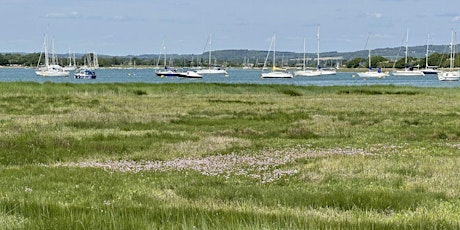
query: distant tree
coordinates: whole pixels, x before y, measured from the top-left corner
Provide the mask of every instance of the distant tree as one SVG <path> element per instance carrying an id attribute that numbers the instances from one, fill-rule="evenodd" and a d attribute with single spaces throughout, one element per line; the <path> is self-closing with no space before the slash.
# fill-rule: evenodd
<path id="1" fill-rule="evenodd" d="M 3 66 L 8 65 L 8 60 L 3 56 L 5 55 L 0 54 L 0 65 Z"/>
<path id="2" fill-rule="evenodd" d="M 347 68 L 355 68 L 367 66 L 368 65 L 363 63 L 366 62 L 366 59 L 360 58 L 355 58 L 347 62 L 347 65 L 346 63 Z"/>
<path id="3" fill-rule="evenodd" d="M 388 59 L 381 56 L 373 56 L 375 57 L 371 57 L 371 64 L 372 68 L 375 68 L 382 67 L 382 63 L 384 63 L 388 62 Z"/>

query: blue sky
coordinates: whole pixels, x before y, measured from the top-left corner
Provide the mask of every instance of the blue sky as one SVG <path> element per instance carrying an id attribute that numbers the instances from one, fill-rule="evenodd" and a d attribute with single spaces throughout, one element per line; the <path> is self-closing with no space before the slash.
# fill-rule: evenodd
<path id="1" fill-rule="evenodd" d="M 0 0 L 1 10 L 0 19 L 4 28 L 0 38 L 0 52 L 39 52 L 42 46 L 44 33 L 54 38 L 56 53 L 66 53 L 70 50 L 78 53 L 95 51 L 100 54 L 117 55 L 132 55 L 160 53 L 163 41 L 166 36 L 168 53 L 191 54 L 201 54 L 204 50 L 209 34 L 212 34 L 212 49 L 238 49 L 267 50 L 273 33 L 277 34 L 277 50 L 303 52 L 303 38 L 307 37 L 307 52 L 316 52 L 316 31 L 319 24 L 321 33 L 321 52 L 332 51 L 354 51 L 364 49 L 367 37 L 370 32 L 372 37 L 369 45 L 373 48 L 395 47 L 404 45 L 405 30 L 409 28 L 409 45 L 425 45 L 429 32 L 432 44 L 449 44 L 451 30 L 460 31 L 460 1 L 456 0 L 286 0 L 162 0 Z"/>

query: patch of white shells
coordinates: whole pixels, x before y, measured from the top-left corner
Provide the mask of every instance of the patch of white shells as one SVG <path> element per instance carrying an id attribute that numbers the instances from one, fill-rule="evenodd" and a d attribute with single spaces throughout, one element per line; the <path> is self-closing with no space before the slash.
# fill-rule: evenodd
<path id="1" fill-rule="evenodd" d="M 240 176 L 249 177 L 258 180 L 262 183 L 269 183 L 280 179 L 287 176 L 291 176 L 297 174 L 299 170 L 293 169 L 282 169 L 284 165 L 295 162 L 296 160 L 315 157 L 337 155 L 371 155 L 361 149 L 355 149 L 351 148 L 343 149 L 308 149 L 299 146 L 280 150 L 270 149 L 264 150 L 257 154 L 249 154 L 244 152 L 228 154 L 224 155 L 208 156 L 200 158 L 176 159 L 168 161 L 125 161 L 87 162 L 65 163 L 59 164 L 55 166 L 94 168 L 102 168 L 109 170 L 120 172 L 129 172 L 136 173 L 144 171 L 162 172 L 169 171 L 194 171 L 207 176 L 223 176 L 227 178 L 231 176 Z"/>

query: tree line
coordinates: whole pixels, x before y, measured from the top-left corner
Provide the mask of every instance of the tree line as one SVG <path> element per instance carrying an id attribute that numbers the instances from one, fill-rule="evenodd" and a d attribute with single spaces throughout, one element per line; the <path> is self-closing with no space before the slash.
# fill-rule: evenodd
<path id="1" fill-rule="evenodd" d="M 189 55 L 177 55 L 174 59 L 170 58 L 167 63 L 163 63 L 163 60 L 156 55 L 152 55 L 148 57 L 124 56 L 125 57 L 116 56 L 98 56 L 98 62 L 100 67 L 133 66 L 133 65 L 144 66 L 165 66 L 186 67 L 202 65 L 200 66 L 207 66 L 207 59 L 199 57 L 207 55 L 199 55 L 195 58 Z M 408 57 L 407 64 L 404 57 L 395 60 L 391 60 L 382 56 L 372 56 L 371 63 L 372 68 L 402 68 L 410 66 L 424 68 L 426 65 L 426 58 L 422 58 Z M 40 53 L 31 53 L 27 54 L 17 53 L 0 54 L 0 66 L 21 66 L 34 67 L 41 63 L 37 63 L 40 57 Z M 428 58 L 428 66 L 437 66 L 441 68 L 446 68 L 450 66 L 450 54 L 432 53 Z M 244 57 L 238 58 L 233 57 L 229 58 L 220 55 L 219 59 L 214 59 L 212 62 L 219 66 L 230 67 L 241 67 L 243 64 Z M 368 58 L 357 57 L 349 60 L 341 60 L 339 66 L 350 68 L 368 68 Z M 298 58 L 286 60 L 282 63 L 282 66 L 298 66 L 302 63 L 300 55 Z M 59 64 L 63 66 L 68 65 L 70 60 L 66 55 L 58 55 Z M 82 65 L 84 62 L 84 55 L 80 55 L 76 60 L 77 65 Z M 460 55 L 456 55 L 454 66 L 460 67 Z M 338 61 L 336 60 L 331 63 L 323 64 L 326 66 L 335 67 Z M 261 67 L 263 64 L 262 60 L 255 62 L 251 64 Z M 309 61 L 309 65 L 316 68 L 316 62 Z"/>
<path id="2" fill-rule="evenodd" d="M 405 57 L 398 59 L 397 61 L 391 60 L 381 56 L 371 57 L 371 68 L 396 68 L 415 67 L 426 68 L 426 58 L 421 58 L 407 57 L 407 64 L 405 61 Z M 450 66 L 450 54 L 434 53 L 428 56 L 428 66 L 437 66 L 441 68 L 446 68 Z M 368 67 L 369 63 L 369 59 L 359 58 L 354 58 L 354 59 L 346 61 L 345 64 L 347 68 L 357 68 Z M 454 66 L 460 66 L 460 58 L 457 54 L 454 62 Z"/>

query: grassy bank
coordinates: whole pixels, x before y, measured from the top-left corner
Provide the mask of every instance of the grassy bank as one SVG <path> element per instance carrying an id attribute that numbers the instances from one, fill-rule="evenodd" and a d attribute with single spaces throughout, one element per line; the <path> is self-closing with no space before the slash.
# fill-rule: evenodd
<path id="1" fill-rule="evenodd" d="M 385 86 L 345 87 L 306 87 L 271 85 L 178 84 L 102 84 L 0 83 L 0 221 L 3 229 L 306 229 L 398 229 L 460 229 L 460 181 L 457 176 L 460 159 L 460 90 L 452 88 L 438 89 Z"/>

